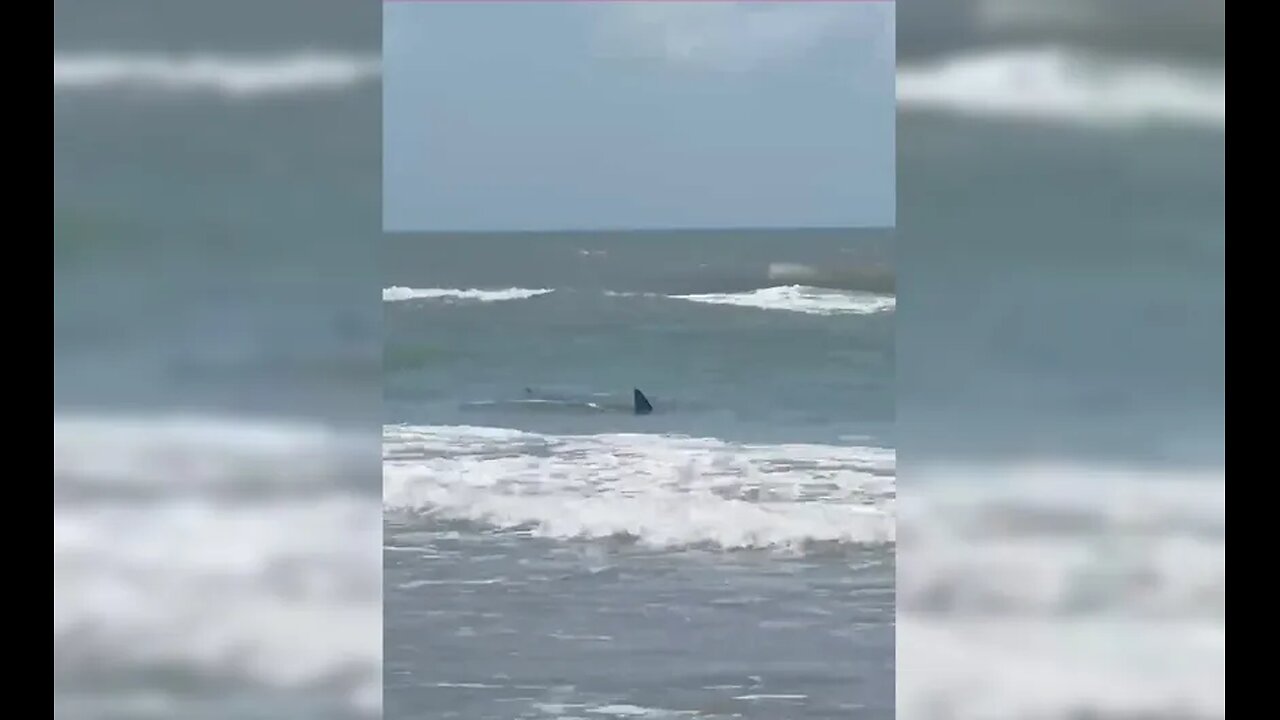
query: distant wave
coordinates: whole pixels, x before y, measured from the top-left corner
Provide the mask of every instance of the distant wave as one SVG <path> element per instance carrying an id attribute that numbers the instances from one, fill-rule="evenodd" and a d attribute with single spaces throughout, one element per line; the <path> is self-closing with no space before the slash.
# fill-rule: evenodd
<path id="1" fill-rule="evenodd" d="M 210 93 L 241 98 L 338 90 L 379 78 L 381 62 L 374 56 L 343 53 L 290 53 L 270 55 L 133 53 L 126 52 L 85 53 L 75 52 L 54 52 L 54 92 L 104 90 L 122 87 L 132 87 L 171 93 Z"/>
<path id="2" fill-rule="evenodd" d="M 751 548 L 801 552 L 813 544 L 881 544 L 894 542 L 894 451 L 882 448 L 815 445 L 756 445 L 732 443 L 710 438 L 625 434 L 578 436 L 537 434 L 497 428 L 399 425 L 384 428 L 383 451 L 384 503 L 389 510 L 481 523 L 502 531 L 561 539 L 627 538 L 653 548 L 674 549 L 703 546 L 727 550 Z"/>
<path id="3" fill-rule="evenodd" d="M 866 315 L 886 312 L 894 309 L 896 301 L 895 297 L 869 293 L 796 285 L 789 285 L 766 288 L 738 293 L 718 293 L 679 295 L 670 298 L 702 303 L 750 307 L 768 310 L 779 310 L 818 315 L 834 315 L 851 314 Z"/>
<path id="4" fill-rule="evenodd" d="M 526 299 L 551 293 L 555 289 L 543 288 L 532 289 L 516 287 L 492 290 L 476 289 L 428 288 L 421 289 L 397 286 L 383 288 L 383 302 L 395 302 L 422 299 L 472 300 L 480 302 L 491 302 Z"/>
<path id="5" fill-rule="evenodd" d="M 977 116 L 1078 123 L 1097 127 L 1154 123 L 1225 129 L 1225 69 L 1202 69 L 1150 62 L 1104 60 L 1057 47 L 983 52 L 963 55 L 927 65 L 902 68 L 897 75 L 897 102 L 906 110 L 930 110 Z"/>
<path id="6" fill-rule="evenodd" d="M 602 291 L 606 297 L 639 297 L 662 298 L 707 304 L 736 306 L 819 315 L 868 315 L 891 311 L 897 303 L 893 296 L 854 291 L 796 285 L 763 288 L 735 293 L 667 294 L 648 292 Z M 383 289 L 383 302 L 401 302 L 415 300 L 472 301 L 484 303 L 524 300 L 555 292 L 553 288 L 461 289 L 451 288 L 413 288 L 394 286 Z"/>

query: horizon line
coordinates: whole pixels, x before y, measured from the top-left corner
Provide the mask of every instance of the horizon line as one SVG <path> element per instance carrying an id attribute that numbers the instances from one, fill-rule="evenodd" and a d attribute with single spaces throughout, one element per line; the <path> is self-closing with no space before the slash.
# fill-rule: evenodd
<path id="1" fill-rule="evenodd" d="M 572 3 L 576 4 L 631 3 L 647 4 L 692 3 L 734 3 L 757 4 L 793 4 L 816 3 L 828 4 L 837 3 L 862 4 L 896 4 L 896 0 L 381 0 L 383 4 L 439 4 L 450 3 L 455 4 L 484 3 L 488 4 L 499 3 Z"/>
<path id="2" fill-rule="evenodd" d="M 750 225 L 746 226 L 680 226 L 658 227 L 616 227 L 610 226 L 563 228 L 480 229 L 474 228 L 430 229 L 411 230 L 383 228 L 383 234 L 400 236 L 425 235 L 443 235 L 551 234 L 621 233 L 722 232 L 767 232 L 790 231 L 815 232 L 896 232 L 896 225 Z M 515 0 L 520 1 L 562 1 L 558 0 Z M 422 0 L 427 2 L 448 1 L 452 0 Z"/>

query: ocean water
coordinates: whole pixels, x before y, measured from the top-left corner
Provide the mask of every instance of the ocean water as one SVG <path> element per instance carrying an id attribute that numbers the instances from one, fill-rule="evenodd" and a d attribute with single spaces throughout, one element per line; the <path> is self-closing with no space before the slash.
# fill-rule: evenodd
<path id="1" fill-rule="evenodd" d="M 921 2 L 900 9 L 899 223 L 894 258 L 904 287 L 894 311 L 898 448 L 905 480 L 896 505 L 897 710 L 905 718 L 1225 717 L 1225 44 L 1223 3 L 1126 2 L 1108 4 Z M 382 505 L 378 463 L 383 377 L 380 224 L 379 10 L 335 1 L 138 4 L 55 2 L 54 590 L 55 717 L 376 717 L 382 706 L 382 559 Z M 624 692 L 599 682 L 596 696 L 557 684 L 536 712 L 557 716 L 641 713 L 653 700 L 611 705 Z M 726 615 L 711 641 L 735 657 L 814 657 L 787 642 Z M 758 556 L 777 564 L 776 550 L 725 551 L 706 543 L 679 560 L 708 587 Z M 566 636 L 594 634 L 598 619 L 573 611 L 571 591 L 544 600 Z M 587 434 L 567 419 L 536 418 L 525 427 L 535 443 Z M 746 442 L 785 444 L 746 412 L 722 425 Z M 597 675 L 625 678 L 664 667 L 608 656 Z M 776 603 L 799 607 L 852 593 L 785 599 L 787 580 L 760 581 Z M 518 399 L 525 385 L 569 382 L 550 376 L 512 378 L 491 399 Z M 453 687 L 454 701 L 498 708 L 495 689 Z M 854 639 L 816 646 L 839 673 Z M 547 558 L 567 541 L 546 535 L 521 541 Z M 684 286 L 676 294 L 731 294 L 759 288 Z M 628 393 L 638 374 L 619 372 L 602 392 Z M 748 688 L 734 696 L 823 693 Z M 768 717 L 796 715 L 778 703 L 755 711 Z M 790 562 L 819 589 L 828 578 Z M 800 700 L 731 700 L 729 715 L 747 704 Z M 668 551 L 628 539 L 634 553 Z M 643 379 L 656 401 L 669 390 Z"/>
<path id="2" fill-rule="evenodd" d="M 899 63 L 899 264 L 897 433 L 901 458 L 897 579 L 899 711 L 904 718 L 1225 718 L 1225 56 L 1211 53 L 1216 3 L 1184 8 L 1130 1 L 1073 15 L 1064 3 L 1025 3 L 1020 30 L 949 52 L 909 54 Z M 1153 22 L 1135 27 L 1120 22 L 1145 7 Z"/>
<path id="3" fill-rule="evenodd" d="M 376 256 L 363 241 L 377 236 L 379 200 L 377 19 L 333 3 L 111 4 L 60 1 L 54 4 L 54 716 L 60 718 L 377 717 L 381 698 L 381 623 L 379 438 L 381 330 Z"/>
<path id="4" fill-rule="evenodd" d="M 625 717 L 892 717 L 894 704 L 894 355 L 892 246 L 888 234 L 852 231 L 707 232 L 393 236 L 384 241 L 385 373 L 384 482 L 386 503 L 384 701 L 389 717 Z M 654 405 L 652 415 L 633 414 L 632 388 L 640 388 Z"/>

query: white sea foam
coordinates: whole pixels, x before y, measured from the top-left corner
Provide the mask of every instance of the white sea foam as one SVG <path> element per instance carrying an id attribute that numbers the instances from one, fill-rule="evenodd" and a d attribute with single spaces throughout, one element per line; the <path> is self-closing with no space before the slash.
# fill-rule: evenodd
<path id="1" fill-rule="evenodd" d="M 305 692 L 312 703 L 323 686 L 348 710 L 377 715 L 381 700 L 380 507 L 375 494 L 361 489 L 357 477 L 313 483 L 308 476 L 326 473 L 326 467 L 357 467 L 360 442 L 321 426 L 218 418 L 110 415 L 54 417 L 54 613 L 55 693 L 109 667 L 125 683 L 132 672 L 139 690 L 149 688 L 156 667 L 214 685 L 230 681 L 279 690 Z M 66 492 L 68 486 L 93 492 Z"/>
<path id="2" fill-rule="evenodd" d="M 1220 472 L 1172 472 L 1047 464 L 1012 467 L 914 468 L 911 501 L 903 506 L 897 555 L 899 713 L 909 719 L 938 717 L 938 707 L 954 718 L 1042 718 L 1167 716 L 1225 718 L 1225 475 Z"/>
<path id="3" fill-rule="evenodd" d="M 54 87 L 56 92 L 109 90 L 126 87 L 169 93 L 211 93 L 231 97 L 244 98 L 340 90 L 377 79 L 380 73 L 380 61 L 374 56 L 335 52 L 304 52 L 258 55 L 242 54 L 175 54 L 136 52 L 54 52 Z"/>
<path id="4" fill-rule="evenodd" d="M 1225 718 L 1225 625 L 1083 617 L 1043 619 L 987 617 L 938 617 L 899 613 L 897 629 L 898 714 L 907 720 L 970 719 L 1179 717 L 1184 718 Z"/>
<path id="5" fill-rule="evenodd" d="M 863 315 L 886 312 L 894 309 L 897 300 L 891 296 L 852 291 L 794 285 L 787 285 L 734 293 L 718 293 L 674 295 L 670 298 L 702 303 L 728 305 L 820 315 L 858 314 Z"/>
<path id="6" fill-rule="evenodd" d="M 620 434 L 581 436 L 541 435 L 494 428 L 389 426 L 384 429 L 384 502 L 389 509 L 423 513 L 439 519 L 470 520 L 500 531 L 518 531 L 559 539 L 627 536 L 655 548 L 691 547 L 801 549 L 809 543 L 882 543 L 894 540 L 894 452 L 880 448 L 809 445 L 750 445 L 703 438 Z"/>
<path id="7" fill-rule="evenodd" d="M 897 101 L 907 111 L 920 109 L 978 116 L 1076 123 L 1094 126 L 1106 126 L 1157 123 L 1225 129 L 1225 68 L 1205 69 L 1127 60 L 1101 60 L 1080 52 L 1055 47 L 981 52 L 953 57 L 933 64 L 900 68 L 897 77 Z"/>
<path id="8" fill-rule="evenodd" d="M 552 293 L 555 289 L 545 288 L 521 288 L 515 287 L 500 289 L 415 288 L 397 286 L 383 288 L 383 302 L 397 302 L 413 300 L 468 300 L 482 302 L 493 302 L 526 299 Z"/>

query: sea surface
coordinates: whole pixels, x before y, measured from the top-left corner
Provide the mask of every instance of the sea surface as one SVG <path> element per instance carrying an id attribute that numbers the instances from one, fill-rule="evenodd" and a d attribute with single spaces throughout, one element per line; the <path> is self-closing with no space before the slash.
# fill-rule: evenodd
<path id="1" fill-rule="evenodd" d="M 381 704 L 380 302 L 375 247 L 379 217 L 377 15 L 353 12 L 340 3 L 101 3 L 59 1 L 54 4 L 54 716 L 60 718 L 376 718 Z"/>
<path id="2" fill-rule="evenodd" d="M 386 506 L 384 700 L 389 717 L 627 717 L 892 718 L 894 705 L 894 306 L 891 239 L 885 232 L 781 231 L 393 236 L 384 241 L 385 375 L 384 481 Z M 651 415 L 632 412 L 635 387 L 653 403 Z"/>
<path id="3" fill-rule="evenodd" d="M 407 453 L 466 441 L 483 452 L 509 448 L 510 476 L 557 472 L 561 498 L 578 497 L 586 478 L 642 469 L 725 467 L 664 496 L 691 513 L 690 498 L 724 503 L 728 474 L 782 477 L 769 501 L 800 506 L 801 491 L 836 498 L 874 491 L 852 449 L 809 456 L 798 445 L 897 448 L 897 709 L 903 718 L 1225 717 L 1225 34 L 1197 14 L 1224 15 L 1224 3 L 1103 3 L 1029 2 L 1007 8 L 951 1 L 904 5 L 899 21 L 899 209 L 895 243 L 896 427 L 877 430 L 875 392 L 846 377 L 838 392 L 865 397 L 836 414 L 804 382 L 776 408 L 777 387 L 697 377 L 770 357 L 816 369 L 797 347 L 744 343 L 718 357 L 636 342 L 604 367 L 591 343 L 566 370 L 534 372 L 540 352 L 573 353 L 527 341 L 495 346 L 531 368 L 483 386 L 443 344 L 430 351 L 459 368 L 458 400 L 520 401 L 523 391 L 650 393 L 660 411 L 649 418 L 467 410 L 442 393 L 399 402 Z M 374 717 L 383 709 L 382 559 L 421 551 L 384 551 L 379 446 L 395 437 L 380 402 L 404 358 L 382 362 L 382 312 L 411 314 L 412 304 L 386 302 L 385 288 L 566 287 L 583 243 L 557 257 L 565 275 L 394 277 L 380 267 L 379 9 L 336 1 L 108 4 L 55 2 L 54 101 L 54 633 L 55 717 Z M 790 527 L 745 520 L 737 551 L 711 544 L 720 513 L 698 527 L 679 515 L 661 530 L 565 513 L 554 534 L 527 529 L 543 507 L 520 498 L 487 516 L 521 521 L 483 552 L 466 545 L 477 520 L 458 519 L 457 538 L 437 552 L 529 569 L 515 589 L 547 607 L 551 634 L 625 638 L 563 593 L 538 595 L 571 572 L 625 613 L 642 597 L 656 619 L 592 662 L 603 641 L 548 638 L 503 673 L 536 675 L 545 716 L 684 707 L 733 695 L 704 711 L 790 717 L 795 707 L 861 692 L 823 679 L 874 673 L 857 654 L 890 610 L 862 611 L 887 584 L 839 541 L 784 557 Z M 885 316 L 801 314 L 749 306 L 760 285 L 678 283 L 656 273 L 594 286 L 641 297 L 587 296 L 595 306 L 653 301 L 648 338 L 659 337 L 664 302 L 712 334 L 718 324 L 801 323 L 785 340 L 821 337 L 831 322 L 867 329 Z M 657 696 L 672 668 L 638 650 L 669 647 L 657 624 L 740 662 Z M 791 622 L 844 611 L 843 634 L 817 640 L 825 615 L 796 635 L 751 625 L 770 603 Z M 464 715 L 528 691 L 456 687 L 447 709 Z M 822 655 L 825 670 L 749 678 L 740 666 L 775 657 L 779 667 Z M 451 604 L 410 610 L 449 613 L 510 598 L 449 586 Z M 434 438 L 416 404 L 450 414 L 448 425 L 508 429 Z M 683 448 L 634 444 L 657 423 L 689 437 Z M 479 562 L 437 581 L 515 579 Z M 737 295 L 745 307 L 646 297 L 642 294 Z M 768 262 L 814 262 L 788 249 L 753 259 L 753 284 Z M 577 658 L 592 691 L 569 687 L 559 658 Z M 777 466 L 780 456 L 823 464 L 831 480 Z M 433 312 L 484 313 L 490 305 L 457 303 Z M 483 616 L 469 627 L 478 633 L 509 627 Z M 423 537 L 388 535 L 387 545 L 413 548 Z M 826 346 L 852 348 L 854 335 L 830 334 Z M 589 570 L 617 577 L 610 597 Z M 452 486 L 452 499 L 469 499 L 484 489 Z M 466 676 L 491 668 L 447 664 Z M 515 337 L 542 335 L 512 322 Z M 680 630 L 700 623 L 710 640 Z M 463 627 L 442 620 L 441 639 Z"/>
<path id="4" fill-rule="evenodd" d="M 1221 3 L 1155 4 L 1141 1 L 1103 4 L 1027 3 L 1008 7 L 1009 36 L 993 29 L 1001 13 L 977 15 L 994 37 L 960 50 L 899 56 L 899 154 L 897 435 L 900 460 L 897 575 L 899 708 L 902 718 L 1225 718 L 1225 55 L 1212 52 Z"/>

